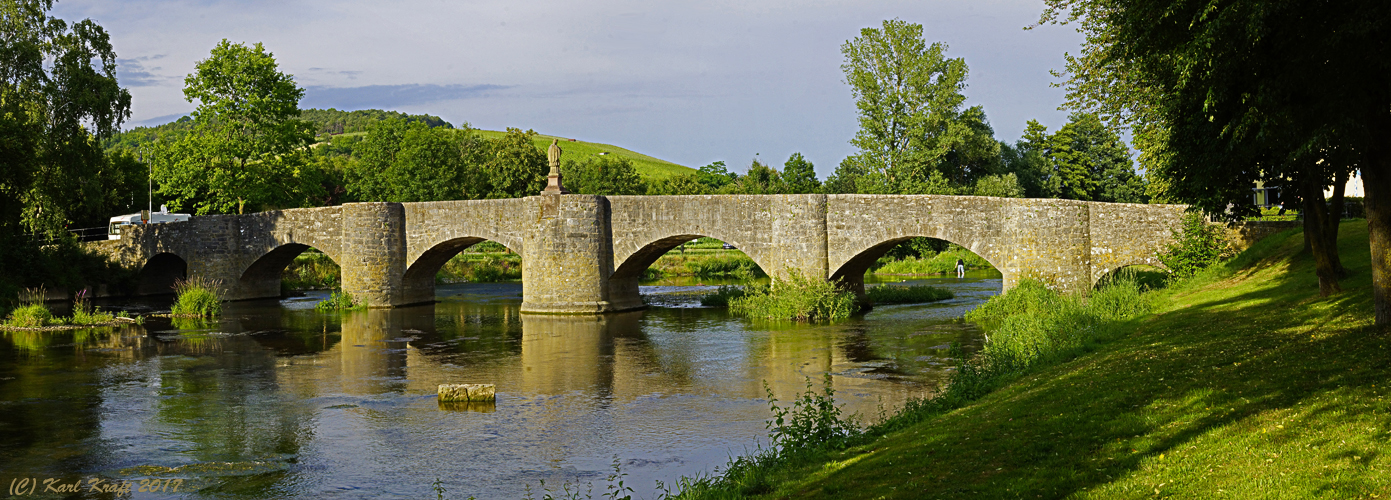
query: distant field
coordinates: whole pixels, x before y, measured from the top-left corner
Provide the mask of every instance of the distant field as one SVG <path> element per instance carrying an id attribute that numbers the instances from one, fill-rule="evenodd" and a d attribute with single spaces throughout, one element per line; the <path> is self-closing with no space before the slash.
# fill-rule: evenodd
<path id="1" fill-rule="evenodd" d="M 579 141 L 569 142 L 568 138 L 544 135 L 537 135 L 533 142 L 544 151 L 548 147 L 553 139 L 559 139 L 563 151 L 562 160 L 577 160 L 596 156 L 600 153 L 605 152 L 628 159 L 634 166 L 641 176 L 647 179 L 657 179 L 695 172 L 694 169 L 638 153 L 619 147 L 606 144 Z M 505 132 L 478 130 L 483 137 L 491 139 L 502 136 Z"/>

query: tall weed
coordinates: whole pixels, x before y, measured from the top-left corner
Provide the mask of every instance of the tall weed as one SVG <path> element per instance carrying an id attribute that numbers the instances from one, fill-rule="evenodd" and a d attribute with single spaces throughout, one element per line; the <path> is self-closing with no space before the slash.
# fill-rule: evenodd
<path id="1" fill-rule="evenodd" d="M 320 312 L 329 312 L 343 310 L 357 310 L 366 308 L 366 303 L 354 297 L 349 292 L 343 291 L 341 292 L 332 292 L 329 298 L 316 304 L 315 309 Z"/>
<path id="2" fill-rule="evenodd" d="M 219 315 L 221 311 L 221 281 L 194 276 L 196 277 L 175 281 L 174 288 L 177 295 L 171 311 L 172 315 L 184 317 L 211 317 Z"/>
<path id="3" fill-rule="evenodd" d="M 785 452 L 796 452 L 821 449 L 837 449 L 843 447 L 848 441 L 861 433 L 861 429 L 854 417 L 842 420 L 840 407 L 835 404 L 831 373 L 824 374 L 822 393 L 817 393 L 810 378 L 806 380 L 806 391 L 793 401 L 791 406 L 779 407 L 771 389 L 765 380 L 764 385 L 773 418 L 766 423 L 771 441 Z"/>

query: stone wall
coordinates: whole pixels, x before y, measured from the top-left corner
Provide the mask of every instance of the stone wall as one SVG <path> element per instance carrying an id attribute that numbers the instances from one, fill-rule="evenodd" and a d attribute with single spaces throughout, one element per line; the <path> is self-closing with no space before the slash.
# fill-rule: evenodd
<path id="1" fill-rule="evenodd" d="M 233 300 L 280 295 L 279 271 L 304 249 L 314 246 L 339 263 L 342 249 L 340 206 L 265 212 L 245 215 L 222 215 L 195 217 L 187 222 L 126 226 L 120 241 L 95 246 L 125 266 L 141 269 L 143 274 L 163 276 L 182 273 L 186 277 L 197 276 L 218 281 L 226 297 Z M 172 293 L 167 280 L 161 279 L 156 286 L 140 286 L 139 294 Z M 174 274 L 173 266 L 184 265 L 184 272 Z"/>
<path id="2" fill-rule="evenodd" d="M 1269 236 L 1291 229 L 1302 228 L 1303 221 L 1245 221 L 1224 225 L 1226 236 L 1236 251 L 1240 252 L 1250 247 L 1256 242 Z"/>
<path id="3" fill-rule="evenodd" d="M 1095 283 L 1107 274 L 1130 265 L 1147 265 L 1157 267 L 1165 267 L 1156 256 L 1172 239 L 1171 229 L 1179 226 L 1187 205 L 1150 205 L 1088 202 L 1091 216 L 1089 226 L 1091 245 L 1091 283 Z"/>

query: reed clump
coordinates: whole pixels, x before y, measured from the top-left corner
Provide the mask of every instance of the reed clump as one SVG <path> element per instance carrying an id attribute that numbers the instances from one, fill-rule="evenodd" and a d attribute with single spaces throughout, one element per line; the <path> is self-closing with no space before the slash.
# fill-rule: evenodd
<path id="1" fill-rule="evenodd" d="M 955 296 L 946 289 L 923 285 L 912 286 L 880 285 L 866 290 L 866 298 L 870 303 L 879 305 L 894 304 L 925 303 L 951 299 Z"/>
<path id="2" fill-rule="evenodd" d="M 176 281 L 174 287 L 176 294 L 176 298 L 171 310 L 172 315 L 178 317 L 214 317 L 220 315 L 222 298 L 220 281 L 196 276 L 195 277 Z"/>

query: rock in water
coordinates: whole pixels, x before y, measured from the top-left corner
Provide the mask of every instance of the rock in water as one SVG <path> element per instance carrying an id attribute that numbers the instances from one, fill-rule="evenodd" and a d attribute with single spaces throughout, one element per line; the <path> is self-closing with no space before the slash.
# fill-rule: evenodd
<path id="1" fill-rule="evenodd" d="M 438 388 L 438 398 L 441 401 L 458 402 L 490 402 L 495 401 L 495 384 L 440 384 Z"/>

